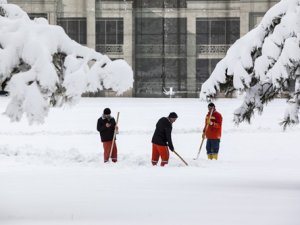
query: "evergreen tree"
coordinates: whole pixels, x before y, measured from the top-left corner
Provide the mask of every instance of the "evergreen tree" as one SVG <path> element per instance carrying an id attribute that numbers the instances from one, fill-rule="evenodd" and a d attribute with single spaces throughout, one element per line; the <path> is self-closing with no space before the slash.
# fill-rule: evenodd
<path id="1" fill-rule="evenodd" d="M 19 121 L 25 113 L 30 123 L 34 122 L 43 123 L 51 106 L 61 106 L 67 103 L 72 104 L 78 102 L 82 94 L 87 91 L 92 92 L 106 88 L 110 88 L 120 94 L 132 87 L 133 83 L 133 73 L 131 67 L 123 60 L 118 60 L 112 61 L 106 56 L 93 50 L 79 44 L 69 38 L 61 27 L 48 24 L 47 20 L 43 18 L 39 18 L 31 20 L 25 12 L 21 8 L 16 5 L 7 3 L 6 0 L 0 0 L 0 83 L 2 88 L 9 92 L 10 96 L 10 101 L 5 112 L 13 121 Z"/>
<path id="2" fill-rule="evenodd" d="M 281 0 L 266 13 L 259 25 L 235 42 L 228 51 L 226 55 L 218 64 L 207 81 L 203 84 L 200 95 L 200 99 L 210 100 L 215 96 L 220 89 L 220 86 L 225 86 L 229 92 L 240 90 L 247 92 L 243 103 L 234 113 L 234 120 L 237 124 L 243 121 L 250 121 L 255 110 L 261 113 L 263 110 L 263 106 L 284 91 L 294 89 L 291 93 L 288 100 L 288 106 L 282 124 L 286 127 L 287 125 L 299 123 L 299 118 L 298 118 L 300 102 L 300 27 L 300 0 Z M 295 83 L 295 87 L 290 86 Z M 289 82 L 293 80 L 297 82 Z"/>

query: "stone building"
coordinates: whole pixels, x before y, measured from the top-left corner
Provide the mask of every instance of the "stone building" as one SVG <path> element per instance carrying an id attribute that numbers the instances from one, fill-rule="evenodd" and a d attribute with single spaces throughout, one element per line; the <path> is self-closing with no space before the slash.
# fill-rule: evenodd
<path id="1" fill-rule="evenodd" d="M 95 49 L 103 54 L 107 54 L 112 59 L 124 58 L 133 68 L 135 81 L 133 90 L 125 94 L 126 96 L 143 97 L 164 97 L 163 90 L 173 89 L 178 97 L 197 97 L 203 82 L 208 78 L 218 61 L 224 57 L 227 50 L 237 39 L 246 33 L 258 23 L 266 11 L 280 0 L 151 0 L 8 0 L 8 2 L 17 4 L 27 12 L 31 18 L 38 17 L 46 17 L 50 24 L 57 24 L 63 27 L 68 35 L 77 42 Z M 113 95 L 112 91 L 106 90 L 98 94 L 104 96 Z"/>

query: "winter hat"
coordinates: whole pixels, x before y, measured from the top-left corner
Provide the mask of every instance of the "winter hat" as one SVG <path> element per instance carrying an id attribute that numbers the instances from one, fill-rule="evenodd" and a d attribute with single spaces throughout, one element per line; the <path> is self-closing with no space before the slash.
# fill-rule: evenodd
<path id="1" fill-rule="evenodd" d="M 110 115 L 111 114 L 111 110 L 109 108 L 105 108 L 103 112 L 104 115 Z"/>
<path id="2" fill-rule="evenodd" d="M 175 112 L 171 112 L 168 117 L 171 118 L 178 118 L 177 114 Z"/>
<path id="3" fill-rule="evenodd" d="M 208 104 L 208 107 L 215 107 L 215 104 L 211 102 L 211 103 Z"/>

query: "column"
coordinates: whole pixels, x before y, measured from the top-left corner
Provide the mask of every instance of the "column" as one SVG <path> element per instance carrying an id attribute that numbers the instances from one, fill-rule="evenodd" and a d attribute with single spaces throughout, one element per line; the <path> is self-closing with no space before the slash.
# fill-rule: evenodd
<path id="1" fill-rule="evenodd" d="M 187 96 L 190 97 L 195 97 L 197 96 L 196 89 L 196 40 L 196 15 L 194 14 L 190 14 L 192 15 L 187 14 L 187 89 L 188 93 Z"/>
<path id="2" fill-rule="evenodd" d="M 96 25 L 95 10 L 96 12 L 95 5 L 95 0 L 86 0 L 87 21 L 87 47 L 95 49 L 96 45 Z"/>
<path id="3" fill-rule="evenodd" d="M 48 17 L 49 24 L 56 25 L 57 23 L 56 12 L 52 12 L 48 14 L 49 18 Z"/>
<path id="4" fill-rule="evenodd" d="M 132 6 L 127 6 L 125 10 L 124 17 L 123 16 L 124 26 L 124 41 L 123 48 L 124 60 L 131 66 L 133 66 L 132 60 L 133 56 L 133 23 Z"/>
<path id="5" fill-rule="evenodd" d="M 240 37 L 244 36 L 249 30 L 249 9 L 251 5 L 247 3 L 241 3 L 240 10 Z"/>
<path id="6" fill-rule="evenodd" d="M 129 2 L 124 3 L 123 8 L 124 6 L 124 10 L 123 19 L 124 23 L 123 25 L 124 29 L 123 32 L 124 36 L 123 53 L 124 59 L 132 68 L 133 66 L 133 37 L 133 19 L 132 6 L 133 2 Z M 132 97 L 133 95 L 133 90 L 131 89 L 124 93 L 123 96 L 128 97 Z"/>

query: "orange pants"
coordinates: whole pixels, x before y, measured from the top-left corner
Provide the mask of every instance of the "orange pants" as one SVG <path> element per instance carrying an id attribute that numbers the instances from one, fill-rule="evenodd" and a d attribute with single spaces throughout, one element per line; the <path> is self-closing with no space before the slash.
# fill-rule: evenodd
<path id="1" fill-rule="evenodd" d="M 155 144 L 152 144 L 152 165 L 157 165 L 160 156 L 161 158 L 161 166 L 165 166 L 163 165 L 168 164 L 169 156 L 169 151 L 167 146 L 163 146 Z"/>
<path id="2" fill-rule="evenodd" d="M 106 141 L 108 142 L 103 142 L 104 154 L 104 162 L 107 162 L 109 159 L 111 147 L 112 145 L 112 141 Z M 117 149 L 116 142 L 114 142 L 114 146 L 113 147 L 111 156 L 112 162 L 117 162 Z"/>

